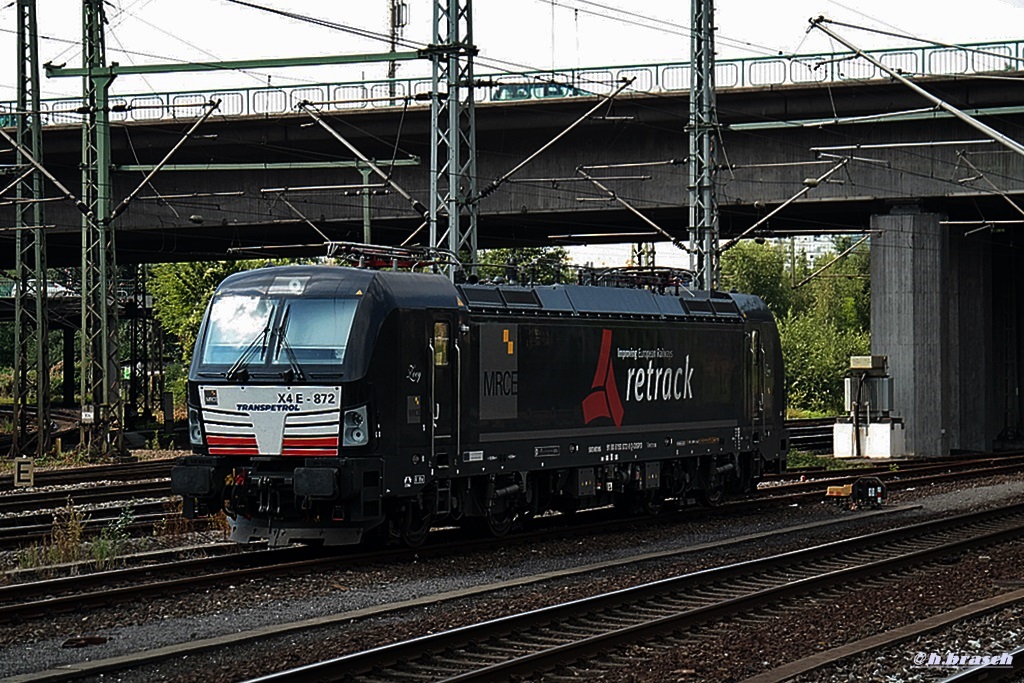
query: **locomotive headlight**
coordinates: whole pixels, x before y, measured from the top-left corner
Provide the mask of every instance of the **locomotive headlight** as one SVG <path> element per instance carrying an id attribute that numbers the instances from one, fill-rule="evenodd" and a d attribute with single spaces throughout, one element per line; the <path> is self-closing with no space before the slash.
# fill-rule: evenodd
<path id="1" fill-rule="evenodd" d="M 358 408 L 345 411 L 343 421 L 343 446 L 361 446 L 368 444 L 368 433 L 364 425 L 367 418 L 367 410 L 366 405 Z"/>
<path id="2" fill-rule="evenodd" d="M 188 413 L 188 422 L 190 443 L 193 445 L 202 445 L 203 441 L 199 415 L 199 411 L 194 408 L 189 408 Z"/>

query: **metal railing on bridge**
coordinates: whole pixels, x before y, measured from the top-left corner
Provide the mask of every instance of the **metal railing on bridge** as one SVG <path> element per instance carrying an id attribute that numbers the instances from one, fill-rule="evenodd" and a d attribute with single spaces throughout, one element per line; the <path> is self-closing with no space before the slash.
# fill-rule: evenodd
<path id="1" fill-rule="evenodd" d="M 200 116 L 209 100 L 221 100 L 220 116 L 280 115 L 292 112 L 300 102 L 322 103 L 326 110 L 376 109 L 429 104 L 430 79 L 407 79 L 329 83 L 279 87 L 266 87 L 126 95 L 110 97 L 112 121 L 149 121 Z M 628 91 L 644 93 L 676 93 L 690 90 L 690 65 L 684 62 L 483 75 L 478 78 L 477 102 L 506 102 L 609 94 L 625 80 L 635 79 Z M 852 53 L 821 53 L 817 54 L 723 60 L 716 63 L 716 86 L 721 89 L 888 79 L 874 64 Z M 885 65 L 909 75 L 932 76 L 1017 71 L 1024 56 L 1024 41 L 974 43 L 960 47 L 925 47 L 869 51 Z M 44 124 L 78 123 L 81 98 L 44 100 Z M 13 126 L 14 102 L 0 102 L 0 126 Z"/>

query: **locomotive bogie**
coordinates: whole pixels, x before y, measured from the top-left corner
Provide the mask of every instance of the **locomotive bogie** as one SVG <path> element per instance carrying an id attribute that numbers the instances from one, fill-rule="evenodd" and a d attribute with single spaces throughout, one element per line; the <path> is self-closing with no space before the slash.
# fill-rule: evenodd
<path id="1" fill-rule="evenodd" d="M 413 545 L 422 541 L 433 523 L 479 525 L 500 536 L 531 515 L 612 505 L 631 511 L 657 512 L 665 501 L 718 503 L 728 493 L 749 491 L 764 472 L 780 470 L 786 459 L 781 357 L 775 324 L 761 301 L 751 296 L 684 292 L 663 296 L 645 291 L 576 286 L 505 288 L 465 285 L 456 287 L 440 276 L 296 265 L 233 275 L 219 288 L 201 329 L 189 381 L 190 430 L 196 455 L 180 460 L 172 475 L 172 490 L 183 495 L 189 517 L 223 509 L 233 521 L 236 541 L 355 543 L 372 534 Z M 213 323 L 223 299 L 230 311 L 259 316 L 236 333 L 225 323 Z M 296 318 L 317 329 L 293 329 Z"/>

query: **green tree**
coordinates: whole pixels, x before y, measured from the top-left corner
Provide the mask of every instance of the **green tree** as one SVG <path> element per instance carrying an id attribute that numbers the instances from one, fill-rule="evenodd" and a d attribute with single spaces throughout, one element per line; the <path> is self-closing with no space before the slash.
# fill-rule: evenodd
<path id="1" fill-rule="evenodd" d="M 479 278 L 488 280 L 500 277 L 506 281 L 513 280 L 519 282 L 539 284 L 550 284 L 562 282 L 564 274 L 569 263 L 569 254 L 564 247 L 521 247 L 517 248 L 498 248 L 479 251 Z"/>
<path id="2" fill-rule="evenodd" d="M 834 317 L 823 313 L 823 309 L 817 307 L 812 311 L 799 315 L 791 315 L 778 321 L 785 367 L 788 403 L 791 407 L 819 413 L 836 414 L 843 410 L 843 378 L 849 365 L 849 356 L 869 353 L 870 341 L 868 331 L 841 328 Z"/>
<path id="3" fill-rule="evenodd" d="M 832 280 L 835 286 L 835 295 L 841 307 L 841 324 L 850 329 L 858 329 L 866 331 L 870 329 L 870 252 L 865 244 L 858 246 L 836 263 L 835 267 L 839 277 Z M 842 253 L 855 244 L 853 237 L 844 236 L 836 239 L 835 248 L 837 254 Z"/>
<path id="4" fill-rule="evenodd" d="M 14 338 L 15 336 L 15 326 L 13 322 L 0 323 L 0 367 L 12 368 L 14 364 L 15 348 Z"/>
<path id="5" fill-rule="evenodd" d="M 13 370 L 15 362 L 15 324 L 12 322 L 0 323 L 0 396 L 9 397 L 13 395 Z M 48 350 L 52 375 L 57 372 L 56 376 L 51 377 L 49 384 L 51 394 L 58 392 L 60 388 L 60 374 L 62 366 L 62 346 L 61 333 L 51 329 L 48 341 Z M 36 347 L 34 339 L 30 339 L 28 347 L 28 359 L 29 383 L 30 387 L 34 387 L 36 382 Z M 34 399 L 34 390 L 30 389 L 33 401 Z"/>
<path id="6" fill-rule="evenodd" d="M 722 254 L 721 263 L 721 285 L 722 289 L 756 294 L 763 299 L 776 317 L 786 316 L 794 304 L 796 298 L 790 284 L 787 269 L 788 254 L 783 246 L 771 244 L 758 244 L 751 241 L 741 242 Z"/>
<path id="7" fill-rule="evenodd" d="M 844 378 L 849 362 L 849 356 L 870 353 L 870 293 L 868 248 L 860 247 L 829 265 L 841 253 L 854 244 L 852 237 L 836 239 L 834 252 L 824 254 L 816 260 L 817 270 L 829 266 L 818 273 L 805 256 L 793 254 L 785 243 L 759 245 L 752 242 L 742 242 L 722 255 L 722 287 L 759 295 L 774 313 L 778 322 L 785 365 L 788 402 L 790 407 L 823 413 L 836 413 L 842 411 Z"/>

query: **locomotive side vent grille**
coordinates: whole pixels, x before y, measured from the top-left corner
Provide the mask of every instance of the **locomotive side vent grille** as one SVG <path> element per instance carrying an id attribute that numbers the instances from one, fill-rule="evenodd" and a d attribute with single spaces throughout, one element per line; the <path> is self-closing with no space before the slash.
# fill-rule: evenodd
<path id="1" fill-rule="evenodd" d="M 499 291 L 495 288 L 473 287 L 462 288 L 462 293 L 470 304 L 488 305 L 504 307 L 504 301 Z"/>
<path id="2" fill-rule="evenodd" d="M 711 304 L 716 313 L 721 313 L 739 316 L 739 309 L 733 300 L 729 299 L 727 300 L 712 300 Z"/>
<path id="3" fill-rule="evenodd" d="M 714 312 L 710 301 L 705 299 L 680 299 L 680 301 L 686 311 L 690 313 L 703 314 L 713 314 Z"/>
<path id="4" fill-rule="evenodd" d="M 525 306 L 540 307 L 541 303 L 536 293 L 532 290 L 512 290 L 506 289 L 499 292 L 504 296 L 506 303 L 510 306 Z"/>

